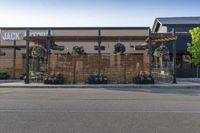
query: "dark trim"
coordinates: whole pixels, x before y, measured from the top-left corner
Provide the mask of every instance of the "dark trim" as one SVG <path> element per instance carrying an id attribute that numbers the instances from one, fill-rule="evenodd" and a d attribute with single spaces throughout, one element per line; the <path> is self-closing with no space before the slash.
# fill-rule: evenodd
<path id="1" fill-rule="evenodd" d="M 97 41 L 99 37 L 97 36 L 52 36 L 51 39 L 52 41 L 57 42 L 61 42 L 66 41 L 64 42 L 77 40 L 80 41 L 86 41 L 84 42 L 91 41 Z M 147 36 L 101 36 L 101 41 L 114 41 L 118 40 L 123 41 L 144 41 L 149 37 Z M 37 36 L 35 37 L 28 37 L 30 38 L 25 37 L 22 39 L 27 40 L 28 40 L 32 42 L 38 42 L 42 44 L 46 43 L 47 41 L 48 36 L 47 38 L 47 36 L 43 36 L 37 37 Z"/>
<path id="2" fill-rule="evenodd" d="M 0 27 L 0 30 L 24 30 L 28 29 L 33 30 L 49 30 L 47 29 L 56 30 L 99 30 L 97 29 L 106 30 L 147 30 L 151 28 L 149 27 Z"/>
<path id="3" fill-rule="evenodd" d="M 158 31 L 161 26 L 160 22 L 159 24 L 158 22 L 155 28 L 154 32 L 158 32 Z"/>
<path id="4" fill-rule="evenodd" d="M 162 24 L 162 26 L 167 26 L 173 28 L 184 26 L 185 27 L 191 27 L 189 26 L 194 27 L 200 27 L 200 24 Z"/>

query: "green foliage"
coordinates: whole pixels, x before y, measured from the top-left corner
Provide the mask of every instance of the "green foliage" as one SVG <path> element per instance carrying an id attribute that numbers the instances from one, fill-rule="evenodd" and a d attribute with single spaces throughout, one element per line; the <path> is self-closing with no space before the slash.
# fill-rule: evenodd
<path id="1" fill-rule="evenodd" d="M 32 57 L 35 58 L 40 58 L 44 57 L 45 51 L 43 47 L 36 45 L 38 46 L 34 46 L 30 48 L 31 54 Z"/>
<path id="2" fill-rule="evenodd" d="M 147 72 L 141 71 L 139 75 L 138 76 L 134 78 L 134 83 L 139 84 L 154 84 L 154 79 L 151 74 Z"/>
<path id="3" fill-rule="evenodd" d="M 50 74 L 52 75 L 45 74 L 43 78 L 45 84 L 64 84 L 64 79 L 65 81 L 64 75 L 60 73 L 56 73 L 58 74 Z"/>
<path id="4" fill-rule="evenodd" d="M 8 72 L 0 72 L 0 79 L 8 79 L 9 77 L 10 76 L 6 73 Z"/>
<path id="5" fill-rule="evenodd" d="M 118 53 L 123 54 L 126 50 L 126 46 L 125 48 L 124 44 L 120 43 L 117 43 L 114 47 L 114 53 L 116 54 Z"/>
<path id="6" fill-rule="evenodd" d="M 198 27 L 196 28 L 194 28 L 191 30 L 190 31 L 192 38 L 192 44 L 188 44 L 188 53 L 189 51 L 192 55 L 192 62 L 190 63 L 199 64 L 200 64 L 200 28 Z"/>
<path id="7" fill-rule="evenodd" d="M 73 55 L 80 55 L 84 54 L 84 48 L 83 47 L 75 46 L 74 45 L 72 52 Z"/>
<path id="8" fill-rule="evenodd" d="M 169 51 L 167 47 L 163 45 L 161 45 L 161 46 L 155 49 L 154 54 L 155 57 L 162 57 L 164 55 L 169 54 Z"/>
<path id="9" fill-rule="evenodd" d="M 107 84 L 108 80 L 108 77 L 106 75 L 102 74 L 98 75 L 94 73 L 91 75 L 90 75 L 89 79 L 88 77 L 89 84 Z"/>

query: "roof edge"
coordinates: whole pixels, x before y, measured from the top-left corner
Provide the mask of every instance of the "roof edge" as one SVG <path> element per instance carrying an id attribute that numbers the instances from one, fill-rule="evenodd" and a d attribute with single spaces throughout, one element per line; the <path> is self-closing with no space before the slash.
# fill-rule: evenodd
<path id="1" fill-rule="evenodd" d="M 56 30 L 96 30 L 100 29 L 105 30 L 135 30 L 133 29 L 137 30 L 139 29 L 143 30 L 147 30 L 151 28 L 149 27 L 0 27 L 0 30 L 28 30 L 26 29 L 33 30 L 49 30 L 47 29 Z"/>
<path id="2" fill-rule="evenodd" d="M 152 28 L 152 32 L 154 33 L 157 25 L 159 22 L 161 26 L 162 24 L 159 20 L 159 18 L 156 18 L 154 21 L 153 27 Z"/>

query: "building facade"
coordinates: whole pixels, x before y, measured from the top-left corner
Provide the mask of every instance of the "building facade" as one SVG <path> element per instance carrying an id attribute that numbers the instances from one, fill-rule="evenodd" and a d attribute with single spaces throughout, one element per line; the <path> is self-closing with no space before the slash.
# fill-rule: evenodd
<path id="1" fill-rule="evenodd" d="M 177 57 L 176 61 L 177 71 L 177 77 L 185 77 L 183 78 L 192 77 L 196 77 L 197 73 L 196 72 L 196 66 L 192 64 L 190 64 L 190 61 L 192 57 L 188 52 L 187 49 L 187 44 L 192 42 L 191 35 L 189 34 L 189 30 L 196 27 L 200 27 L 200 17 L 173 17 L 171 18 L 156 18 L 152 29 L 152 33 L 156 33 L 160 34 L 165 33 L 171 33 L 172 35 L 172 29 L 174 29 L 176 33 L 182 33 L 182 35 L 178 35 L 178 37 L 176 41 L 176 49 Z M 172 53 L 173 49 L 173 45 L 172 42 L 168 42 L 163 44 L 168 47 L 171 53 Z"/>
<path id="2" fill-rule="evenodd" d="M 159 79 L 167 75 L 167 80 L 174 74 L 168 64 L 173 65 L 173 59 L 172 55 L 173 51 L 173 42 L 176 41 L 176 59 L 177 77 L 196 77 L 196 67 L 190 64 L 191 56 L 187 51 L 187 43 L 191 43 L 191 35 L 189 34 L 189 30 L 195 27 L 200 27 L 200 17 L 189 17 L 187 18 L 156 18 L 152 30 L 148 27 L 70 27 L 62 27 L 58 28 L 54 27 L 37 27 L 33 28 L 29 27 L 13 28 L 8 28 L 4 27 L 0 28 L 0 72 L 5 72 L 9 74 L 11 78 L 17 79 L 22 77 L 27 71 L 27 66 L 30 74 L 30 79 L 40 80 L 45 73 L 51 74 L 62 73 L 65 77 L 67 83 L 86 83 L 90 75 L 95 73 L 98 74 L 103 74 L 109 77 L 109 83 L 133 83 L 133 78 L 143 71 L 151 73 L 153 69 L 153 65 L 155 60 L 153 56 L 155 49 L 161 45 L 167 46 L 171 58 L 166 62 L 161 61 L 163 63 L 161 69 L 156 69 L 156 75 L 161 75 L 157 77 Z M 44 50 L 44 55 L 40 58 L 34 59 L 32 50 L 36 46 L 41 46 Z M 80 55 L 74 55 L 73 53 L 75 48 L 80 48 L 84 52 Z M 118 53 L 115 51 L 117 45 L 124 48 L 123 53 Z M 176 35 L 172 35 L 172 30 L 175 30 Z M 27 50 L 27 41 L 30 47 Z M 166 64 L 166 68 L 162 67 Z M 170 78 L 167 82 L 171 82 Z"/>
<path id="3" fill-rule="evenodd" d="M 0 63 L 1 64 L 0 69 L 1 71 L 5 71 L 13 78 L 18 78 L 25 73 L 26 63 L 25 57 L 26 51 L 26 33 L 27 29 L 29 30 L 30 44 L 30 48 L 38 45 L 43 47 L 47 50 L 48 40 L 48 35 L 52 36 L 51 37 L 50 55 L 47 62 L 47 55 L 40 61 L 35 60 L 30 57 L 29 65 L 30 67 L 30 75 L 36 78 L 37 74 L 41 75 L 44 73 L 63 73 L 65 76 L 67 82 L 71 83 L 78 82 L 82 83 L 86 82 L 89 76 L 94 73 L 99 73 L 99 72 L 108 76 L 110 83 L 131 83 L 134 76 L 138 75 L 142 71 L 149 71 L 149 58 L 147 44 L 146 40 L 149 38 L 150 28 L 148 27 L 117 27 L 119 28 L 112 27 L 98 28 L 100 27 L 78 28 L 54 28 L 50 27 L 48 28 L 1 28 L 1 37 L 0 46 L 1 50 Z M 114 53 L 114 46 L 119 43 L 125 46 L 125 51 L 123 55 Z M 72 56 L 74 46 L 78 47 L 82 47 L 84 50 L 84 54 L 77 56 Z M 98 49 L 99 43 L 101 47 L 100 52 Z M 101 56 L 99 58 L 99 51 Z M 145 48 L 140 48 L 144 46 Z M 40 66 L 34 65 L 36 64 Z"/>

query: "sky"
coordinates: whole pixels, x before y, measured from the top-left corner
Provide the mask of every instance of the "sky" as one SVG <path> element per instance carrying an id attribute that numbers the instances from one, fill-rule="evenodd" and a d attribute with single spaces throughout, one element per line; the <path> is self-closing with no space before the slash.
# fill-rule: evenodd
<path id="1" fill-rule="evenodd" d="M 112 26 L 121 27 L 152 27 L 155 18 L 160 17 L 179 17 L 200 16 L 200 0 L 0 0 L 0 27 L 108 27 Z"/>

